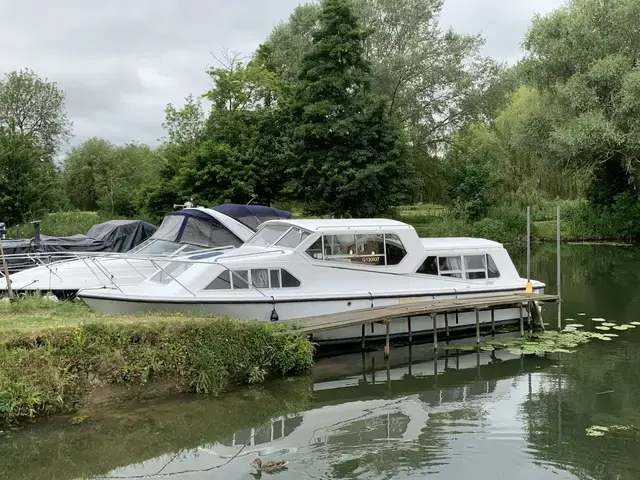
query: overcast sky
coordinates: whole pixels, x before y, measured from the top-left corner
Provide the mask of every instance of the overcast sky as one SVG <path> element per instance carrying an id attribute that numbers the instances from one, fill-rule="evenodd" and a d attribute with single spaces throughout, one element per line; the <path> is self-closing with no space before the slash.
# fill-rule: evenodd
<path id="1" fill-rule="evenodd" d="M 166 103 L 181 104 L 186 95 L 205 93 L 210 83 L 204 69 L 216 63 L 210 52 L 219 53 L 222 48 L 250 54 L 270 32 L 274 24 L 286 18 L 300 0 L 111 0 L 99 2 L 94 0 L 0 0 L 0 74 L 26 67 L 57 83 L 66 92 L 68 113 L 74 124 L 75 137 L 70 144 L 77 144 L 95 135 L 117 143 L 134 140 L 154 144 L 164 134 L 161 127 Z M 521 41 L 534 13 L 545 13 L 562 4 L 564 0 L 446 0 L 440 23 L 465 33 L 482 33 L 487 39 L 485 52 L 495 58 L 511 62 L 519 58 Z"/>

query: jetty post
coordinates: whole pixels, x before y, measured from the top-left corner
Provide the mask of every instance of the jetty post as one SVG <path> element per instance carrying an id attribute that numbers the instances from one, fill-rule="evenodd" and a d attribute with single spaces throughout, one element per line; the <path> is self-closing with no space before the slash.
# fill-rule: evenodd
<path id="1" fill-rule="evenodd" d="M 560 205 L 557 205 L 556 214 L 556 226 L 557 260 L 557 277 L 558 317 L 557 319 L 558 325 L 557 324 L 559 331 L 562 327 L 562 317 L 561 310 L 562 312 L 561 287 L 561 232 L 560 227 L 561 223 L 560 210 Z"/>

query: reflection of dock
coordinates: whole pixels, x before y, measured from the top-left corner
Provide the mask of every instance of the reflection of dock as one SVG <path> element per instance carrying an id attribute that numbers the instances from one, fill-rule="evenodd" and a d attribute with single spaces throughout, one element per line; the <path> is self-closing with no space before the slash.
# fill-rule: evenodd
<path id="1" fill-rule="evenodd" d="M 338 443 L 353 446 L 368 441 L 393 440 L 397 442 L 417 442 L 426 427 L 431 415 L 478 407 L 478 401 L 492 403 L 509 394 L 512 382 L 509 378 L 550 364 L 551 360 L 541 357 L 533 357 L 523 364 L 522 357 L 501 350 L 492 352 L 464 352 L 449 358 L 449 364 L 442 358 L 433 358 L 425 361 L 392 367 L 388 362 L 378 362 L 377 367 L 374 356 L 357 355 L 364 360 L 353 368 L 361 373 L 338 378 L 330 378 L 314 383 L 313 409 L 301 414 L 277 417 L 264 425 L 236 432 L 233 437 L 204 448 L 209 452 L 224 456 L 233 455 L 237 448 L 249 445 L 267 452 L 313 445 Z"/>

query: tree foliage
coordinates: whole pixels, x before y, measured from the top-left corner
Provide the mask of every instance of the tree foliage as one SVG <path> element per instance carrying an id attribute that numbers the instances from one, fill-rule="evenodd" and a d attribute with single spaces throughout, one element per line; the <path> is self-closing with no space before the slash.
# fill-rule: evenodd
<path id="1" fill-rule="evenodd" d="M 60 145 L 70 137 L 72 124 L 67 117 L 65 106 L 65 94 L 56 84 L 40 77 L 31 70 L 26 69 L 8 73 L 0 83 L 0 126 L 14 128 L 22 134 L 30 134 L 37 145 L 51 155 L 59 149 Z"/>
<path id="2" fill-rule="evenodd" d="M 310 212 L 339 215 L 368 216 L 383 212 L 411 192 L 411 168 L 396 128 L 390 118 L 384 102 L 371 89 L 370 64 L 364 54 L 366 34 L 359 24 L 347 0 L 325 0 L 322 5 L 318 29 L 313 32 L 312 47 L 303 57 L 289 108 L 292 124 L 292 153 L 289 157 L 290 190 L 296 199 L 303 200 Z"/>
<path id="3" fill-rule="evenodd" d="M 571 0 L 568 5 L 545 16 L 537 16 L 525 39 L 526 57 L 523 64 L 527 80 L 533 85 L 552 94 L 567 113 L 562 122 L 554 122 L 548 140 L 552 150 L 559 159 L 572 165 L 593 167 L 595 171 L 592 200 L 601 205 L 611 205 L 621 190 L 636 191 L 636 186 L 632 179 L 637 180 L 640 133 L 638 118 L 640 111 L 640 67 L 636 64 L 640 53 L 640 44 L 634 33 L 640 20 L 640 4 L 634 0 Z"/>
<path id="4" fill-rule="evenodd" d="M 161 164 L 161 159 L 157 152 L 145 145 L 129 144 L 122 146 L 115 146 L 105 140 L 93 138 L 72 149 L 64 164 L 64 172 L 66 187 L 70 202 L 73 207 L 84 210 L 98 209 L 116 216 L 133 216 L 140 212 L 143 201 L 142 195 L 146 184 L 153 183 L 158 176 Z"/>
<path id="5" fill-rule="evenodd" d="M 49 210 L 63 205 L 62 201 L 63 195 L 60 182 L 60 175 L 57 169 L 32 133 L 22 133 L 15 128 L 0 126 L 0 216 L 1 220 L 10 224 L 15 224 L 28 220 Z"/>

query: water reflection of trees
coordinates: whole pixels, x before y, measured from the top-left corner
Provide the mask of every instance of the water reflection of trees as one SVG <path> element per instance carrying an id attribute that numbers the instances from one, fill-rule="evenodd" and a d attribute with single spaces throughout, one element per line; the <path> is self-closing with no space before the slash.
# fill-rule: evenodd
<path id="1" fill-rule="evenodd" d="M 585 430 L 592 425 L 620 425 L 640 427 L 640 351 L 636 341 L 621 340 L 615 343 L 591 344 L 564 358 L 563 365 L 554 375 L 548 375 L 542 385 L 522 407 L 528 419 L 527 437 L 537 460 L 556 464 L 573 472 L 580 478 L 595 478 L 599 480 L 626 480 L 637 479 L 640 471 L 640 438 L 636 430 L 628 432 L 618 432 L 595 438 L 587 436 Z"/>

